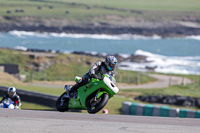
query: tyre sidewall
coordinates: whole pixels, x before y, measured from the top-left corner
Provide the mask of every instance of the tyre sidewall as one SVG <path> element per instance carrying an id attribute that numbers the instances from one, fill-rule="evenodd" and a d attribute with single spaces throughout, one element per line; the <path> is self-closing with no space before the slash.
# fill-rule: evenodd
<path id="1" fill-rule="evenodd" d="M 91 109 L 90 106 L 90 102 L 89 104 L 90 99 L 87 100 L 86 104 L 88 113 L 94 114 L 100 111 L 107 103 L 109 99 L 109 98 L 108 94 L 105 93 L 101 95 L 102 100 L 101 101 L 95 108 L 96 109 Z"/>
<path id="2" fill-rule="evenodd" d="M 61 112 L 67 111 L 69 108 L 68 109 L 69 99 L 66 99 L 61 107 L 60 104 L 61 99 L 63 96 L 64 95 L 67 93 L 65 92 L 57 99 L 56 104 L 56 109 Z"/>

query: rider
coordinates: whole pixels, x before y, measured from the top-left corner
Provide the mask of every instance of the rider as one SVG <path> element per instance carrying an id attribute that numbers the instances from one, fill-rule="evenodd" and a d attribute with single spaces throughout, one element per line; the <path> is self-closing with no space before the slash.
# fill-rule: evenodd
<path id="1" fill-rule="evenodd" d="M 113 76 L 115 75 L 114 70 L 116 66 L 117 62 L 117 60 L 114 56 L 110 55 L 108 55 L 105 59 L 105 61 L 99 61 L 94 64 L 90 69 L 89 72 L 84 75 L 83 74 L 82 80 L 79 80 L 78 83 L 77 83 L 71 88 L 67 90 L 68 96 L 69 94 L 69 98 L 70 97 L 69 93 L 70 94 L 75 91 L 80 87 L 90 82 L 91 78 L 93 78 L 101 80 L 103 79 L 102 75 L 105 74 L 109 74 Z"/>
<path id="2" fill-rule="evenodd" d="M 16 94 L 16 88 L 12 86 L 8 88 L 8 94 L 5 96 L 3 98 L 0 102 L 0 103 L 4 102 L 2 101 L 8 98 L 10 98 L 14 103 L 14 105 L 15 109 L 19 109 L 21 106 L 22 105 L 21 102 L 19 95 Z"/>

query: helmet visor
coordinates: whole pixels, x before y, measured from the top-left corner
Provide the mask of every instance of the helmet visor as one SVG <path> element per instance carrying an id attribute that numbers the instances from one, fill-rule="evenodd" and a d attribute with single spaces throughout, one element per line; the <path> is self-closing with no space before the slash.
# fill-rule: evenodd
<path id="1" fill-rule="evenodd" d="M 9 96 L 13 96 L 14 94 L 14 92 L 9 91 L 8 95 L 9 93 Z"/>
<path id="2" fill-rule="evenodd" d="M 111 63 L 110 61 L 109 66 L 113 69 L 115 69 L 116 63 Z"/>

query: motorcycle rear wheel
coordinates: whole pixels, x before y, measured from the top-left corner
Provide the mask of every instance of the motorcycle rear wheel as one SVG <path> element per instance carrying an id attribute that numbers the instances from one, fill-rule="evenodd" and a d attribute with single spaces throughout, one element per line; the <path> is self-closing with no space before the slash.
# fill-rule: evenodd
<path id="1" fill-rule="evenodd" d="M 69 108 L 68 109 L 69 99 L 67 98 L 63 98 L 66 93 L 65 91 L 57 100 L 56 103 L 56 109 L 61 112 L 67 111 Z"/>
<path id="2" fill-rule="evenodd" d="M 87 100 L 86 105 L 88 113 L 93 114 L 97 113 L 98 112 L 106 105 L 109 99 L 109 98 L 108 94 L 105 94 L 105 93 L 101 95 L 100 98 L 97 99 L 97 103 L 94 103 L 94 97 Z"/>

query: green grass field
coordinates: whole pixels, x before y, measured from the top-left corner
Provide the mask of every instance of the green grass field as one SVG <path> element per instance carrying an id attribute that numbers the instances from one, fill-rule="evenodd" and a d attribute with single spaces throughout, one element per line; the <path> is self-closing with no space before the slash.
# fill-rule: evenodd
<path id="1" fill-rule="evenodd" d="M 167 88 L 151 89 L 131 89 L 121 90 L 121 91 L 129 93 L 131 92 L 140 93 L 142 95 L 176 95 L 187 96 L 196 97 L 200 97 L 200 76 L 196 75 L 176 75 L 172 74 L 170 75 L 185 77 L 193 80 L 194 82 L 195 83 L 184 85 L 174 85 Z"/>
<path id="2" fill-rule="evenodd" d="M 200 1 L 196 0 L 138 0 L 122 0 L 124 1 L 118 0 L 108 0 L 110 1 L 104 0 L 99 1 L 89 0 L 83 0 L 85 1 L 79 0 L 59 0 L 66 3 L 68 2 L 72 2 L 86 4 L 93 6 L 95 5 L 111 7 L 116 8 L 130 9 L 147 10 L 182 10 L 189 11 L 198 10 L 199 12 L 200 8 L 199 10 Z M 53 0 L 48 0 L 51 1 L 55 1 Z"/>
<path id="3" fill-rule="evenodd" d="M 42 19 L 54 18 L 65 19 L 70 23 L 77 23 L 82 24 L 79 22 L 85 22 L 98 21 L 102 22 L 107 21 L 113 21 L 106 18 L 110 15 L 116 15 L 123 18 L 128 17 L 141 18 L 151 20 L 157 20 L 174 19 L 174 17 L 192 15 L 196 17 L 200 18 L 200 0 L 122 0 L 124 1 L 116 0 L 103 0 L 99 1 L 89 0 L 43 0 L 40 1 L 38 0 L 32 1 L 34 0 L 0 0 L 0 16 L 19 16 L 36 17 Z M 22 13 L 14 11 L 22 9 L 25 11 Z M 11 13 L 9 14 L 5 13 L 9 10 Z M 40 5 L 41 9 L 39 11 L 38 8 Z M 68 11 L 71 13 L 66 14 L 66 11 Z M 12 22 L 13 21 L 5 20 L 8 22 Z M 142 12 L 136 12 L 140 10 Z M 49 8 L 51 6 L 54 8 Z M 27 20 L 22 20 L 25 21 Z"/>
<path id="4" fill-rule="evenodd" d="M 50 6 L 50 5 L 54 6 L 58 6 L 63 7 L 61 6 L 77 5 L 81 6 L 102 7 L 107 7 L 123 9 L 129 9 L 148 10 L 175 10 L 194 11 L 200 11 L 199 6 L 200 8 L 200 1 L 198 0 L 153 0 L 139 0 L 141 1 L 135 0 L 122 0 L 124 1 L 116 0 L 108 0 L 110 1 L 104 0 L 99 1 L 89 0 L 44 0 L 40 0 L 42 1 L 37 0 L 33 1 L 34 0 L 1 0 L 1 5 L 13 7 L 16 6 L 26 7 L 29 6 L 29 7 L 34 6 Z"/>

